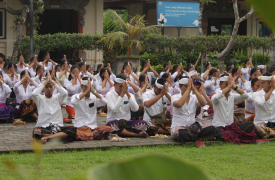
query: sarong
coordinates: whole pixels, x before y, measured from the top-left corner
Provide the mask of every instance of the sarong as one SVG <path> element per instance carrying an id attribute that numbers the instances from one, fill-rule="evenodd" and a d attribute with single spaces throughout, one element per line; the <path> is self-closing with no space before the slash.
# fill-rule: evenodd
<path id="1" fill-rule="evenodd" d="M 73 107 L 66 105 L 66 110 L 68 114 L 68 118 L 71 119 L 73 118 L 71 117 L 75 117 L 75 111 L 74 107 Z"/>
<path id="2" fill-rule="evenodd" d="M 77 128 L 76 135 L 76 140 L 105 140 L 103 139 L 107 140 L 110 133 L 112 133 L 112 128 L 109 126 L 100 126 L 102 127 L 97 127 L 94 129 L 89 128 L 91 127 L 85 127 Z"/>
<path id="3" fill-rule="evenodd" d="M 37 108 L 35 103 L 32 99 L 30 100 L 26 100 L 22 101 L 18 109 L 17 114 L 19 117 L 20 118 L 24 120 L 22 121 L 27 121 L 32 122 L 36 121 L 36 119 L 30 116 L 33 115 L 35 113 L 37 113 Z"/>
<path id="4" fill-rule="evenodd" d="M 237 124 L 236 122 L 235 122 L 230 125 L 223 128 L 221 128 L 222 134 L 223 132 L 224 140 L 222 141 L 227 142 L 231 142 L 235 144 L 241 144 L 246 143 L 246 144 L 250 143 L 254 143 L 255 144 L 257 139 L 256 135 L 255 130 L 253 130 L 248 133 L 249 132 L 244 132 Z"/>
<path id="5" fill-rule="evenodd" d="M 48 135 L 52 134 L 52 132 L 51 127 L 45 127 L 47 128 L 39 127 L 35 127 L 33 131 L 33 138 L 39 140 L 44 136 L 41 135 L 46 134 L 50 134 Z M 76 135 L 77 128 L 73 127 L 74 126 L 71 126 L 67 127 L 60 127 L 61 131 L 62 132 L 66 134 L 70 137 L 74 139 L 75 139 Z"/>
<path id="6" fill-rule="evenodd" d="M 274 126 L 273 128 L 267 127 L 267 124 L 265 123 L 260 123 L 255 125 L 256 127 L 256 132 L 259 137 L 263 139 L 267 139 L 275 130 Z"/>
<path id="7" fill-rule="evenodd" d="M 244 120 L 249 121 L 255 122 L 254 121 L 254 120 L 256 113 L 252 113 L 246 110 L 244 110 L 244 113 L 249 114 L 250 114 L 252 115 L 248 118 Z"/>
<path id="8" fill-rule="evenodd" d="M 147 129 L 148 125 L 147 125 L 146 121 L 140 120 L 128 120 L 130 121 L 122 120 L 112 120 L 114 121 L 110 121 L 105 125 L 111 127 L 113 131 L 113 134 L 120 134 L 124 129 L 130 132 L 139 133 L 143 131 L 145 131 L 146 133 Z"/>
<path id="9" fill-rule="evenodd" d="M 10 122 L 13 122 L 14 118 L 13 119 L 13 114 L 14 108 L 11 106 L 3 106 L 5 107 L 0 107 L 0 119 L 9 119 Z"/>

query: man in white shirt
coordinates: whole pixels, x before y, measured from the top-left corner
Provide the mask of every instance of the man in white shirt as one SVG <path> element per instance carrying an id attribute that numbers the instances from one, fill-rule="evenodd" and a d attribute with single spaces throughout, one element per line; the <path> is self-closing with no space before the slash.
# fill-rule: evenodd
<path id="1" fill-rule="evenodd" d="M 108 101 L 107 110 L 108 108 L 107 121 L 107 126 L 111 126 L 113 130 L 113 134 L 117 134 L 121 136 L 131 136 L 142 137 L 146 138 L 148 135 L 146 132 L 147 128 L 147 124 L 145 121 L 141 120 L 130 120 L 131 118 L 131 110 L 136 113 L 139 109 L 139 107 L 137 103 L 133 94 L 129 93 L 128 88 L 128 86 L 126 82 L 127 77 L 123 74 L 119 74 L 115 79 L 114 84 L 114 88 L 107 93 L 106 97 Z"/>
<path id="2" fill-rule="evenodd" d="M 179 140 L 179 129 L 185 129 L 195 123 L 195 119 L 196 111 L 197 106 L 201 107 L 207 104 L 205 100 L 193 85 L 193 81 L 191 77 L 187 77 L 185 76 L 179 81 L 180 87 L 182 91 L 181 93 L 173 96 L 172 97 L 171 101 L 173 106 L 173 116 L 171 128 L 171 135 L 173 139 L 175 139 Z M 190 93 L 193 91 L 193 94 Z"/>
<path id="3" fill-rule="evenodd" d="M 256 115 L 254 119 L 254 123 L 256 127 L 256 132 L 258 136 L 265 139 L 269 137 L 270 136 L 275 136 L 275 90 L 274 92 L 275 86 L 275 82 L 274 78 L 271 73 L 266 72 L 261 78 L 262 83 L 263 87 L 262 90 L 253 93 L 252 97 L 253 97 L 255 105 L 255 111 Z"/>
<path id="4" fill-rule="evenodd" d="M 212 125 L 221 131 L 224 137 L 222 137 L 225 142 L 232 142 L 237 144 L 246 143 L 256 143 L 256 139 L 255 128 L 254 124 L 251 122 L 246 122 L 237 124 L 234 120 L 234 103 L 245 100 L 249 97 L 247 93 L 243 90 L 234 85 L 233 76 L 226 74 L 222 74 L 220 80 L 220 86 L 221 90 L 217 90 L 215 95 L 213 95 L 212 99 L 214 110 L 214 116 L 213 120 Z M 232 93 L 231 90 L 235 90 L 235 93 Z"/>
<path id="5" fill-rule="evenodd" d="M 149 133 L 150 135 L 157 134 L 170 134 L 169 129 L 170 131 L 171 121 L 166 120 L 164 124 L 164 119 L 162 123 L 158 122 L 153 122 L 153 119 L 157 119 L 161 116 L 165 115 L 165 113 L 167 109 L 167 104 L 171 102 L 171 97 L 169 93 L 168 92 L 168 86 L 166 83 L 165 85 L 166 81 L 164 78 L 161 78 L 155 81 L 155 83 L 154 88 L 151 90 L 142 94 L 144 105 L 144 117 L 143 119 L 148 123 L 149 129 Z M 166 119 L 166 115 L 165 118 Z"/>
<path id="6" fill-rule="evenodd" d="M 84 77 L 81 81 L 81 85 L 82 93 L 76 94 L 72 96 L 72 98 L 71 102 L 75 109 L 75 115 L 74 127 L 76 127 L 77 128 L 76 133 L 76 139 L 79 140 L 97 140 L 108 139 L 108 136 L 112 133 L 112 129 L 110 126 L 106 126 L 98 127 L 97 124 L 96 120 L 97 112 L 97 107 L 101 107 L 106 105 L 108 103 L 107 99 L 103 96 L 97 93 L 94 90 L 90 80 L 88 77 Z"/>
<path id="7" fill-rule="evenodd" d="M 48 72 L 46 81 L 34 90 L 32 94 L 33 100 L 35 101 L 38 111 L 39 117 L 38 115 L 38 120 L 33 132 L 33 137 L 39 139 L 44 143 L 46 143 L 48 139 L 55 138 L 65 138 L 72 135 L 68 128 L 62 128 L 63 124 L 62 112 L 61 111 L 61 106 L 65 97 L 68 95 L 67 91 L 52 80 L 49 72 Z M 53 96 L 53 92 L 56 87 L 59 93 L 54 95 Z M 42 90 L 44 89 L 45 95 L 41 95 Z"/>

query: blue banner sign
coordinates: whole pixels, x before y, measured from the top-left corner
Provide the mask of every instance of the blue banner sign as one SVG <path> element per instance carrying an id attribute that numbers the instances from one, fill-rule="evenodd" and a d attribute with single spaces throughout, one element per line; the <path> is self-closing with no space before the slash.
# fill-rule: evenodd
<path id="1" fill-rule="evenodd" d="M 162 1 L 158 1 L 157 8 L 158 6 L 157 13 L 158 17 L 157 18 L 157 23 L 158 25 L 167 26 L 188 27 L 198 27 L 199 25 L 199 11 L 200 13 L 199 7 L 199 3 L 197 2 L 180 2 Z"/>

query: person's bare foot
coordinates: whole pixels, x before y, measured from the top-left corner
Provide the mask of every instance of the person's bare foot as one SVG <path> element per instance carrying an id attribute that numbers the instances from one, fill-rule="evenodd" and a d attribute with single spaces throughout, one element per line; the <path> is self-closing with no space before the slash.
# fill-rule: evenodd
<path id="1" fill-rule="evenodd" d="M 48 138 L 46 137 L 42 137 L 41 140 L 42 143 L 45 144 L 47 143 Z"/>
<path id="2" fill-rule="evenodd" d="M 148 136 L 148 134 L 144 131 L 143 131 L 139 133 L 139 137 L 147 138 Z"/>

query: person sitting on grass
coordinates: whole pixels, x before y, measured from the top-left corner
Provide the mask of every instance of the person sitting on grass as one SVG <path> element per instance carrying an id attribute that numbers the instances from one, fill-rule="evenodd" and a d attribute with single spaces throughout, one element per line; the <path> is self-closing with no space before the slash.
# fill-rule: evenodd
<path id="1" fill-rule="evenodd" d="M 33 138 L 40 140 L 46 144 L 48 138 L 53 138 L 52 135 L 57 138 L 63 138 L 69 136 L 75 136 L 71 128 L 64 128 L 63 123 L 62 112 L 60 107 L 63 103 L 63 101 L 68 94 L 68 93 L 64 88 L 60 86 L 52 80 L 49 70 L 47 73 L 46 81 L 35 89 L 32 93 L 32 97 L 36 104 L 38 111 L 39 116 L 33 132 Z M 59 93 L 54 95 L 53 96 L 53 91 L 57 88 Z M 41 95 L 42 90 L 44 89 L 45 95 Z M 57 133 L 61 131 L 63 133 Z"/>
<path id="2" fill-rule="evenodd" d="M 196 110 L 197 106 L 202 107 L 206 105 L 206 101 L 205 100 L 197 90 L 193 84 L 193 79 L 192 81 L 191 77 L 184 76 L 179 82 L 182 92 L 179 94 L 172 96 L 171 100 L 173 107 L 173 116 L 171 128 L 171 135 L 173 139 L 175 139 L 179 140 L 179 129 L 185 129 L 195 123 Z"/>
<path id="3" fill-rule="evenodd" d="M 149 129 L 149 133 L 150 135 L 159 134 L 170 134 L 171 121 L 167 120 L 165 115 L 167 108 L 167 104 L 170 104 L 171 98 L 171 97 L 168 91 L 168 86 L 166 83 L 165 85 L 166 81 L 164 78 L 161 78 L 157 80 L 156 79 L 155 84 L 153 89 L 147 92 L 146 92 L 142 95 L 144 104 L 144 120 L 148 123 Z"/>
<path id="4" fill-rule="evenodd" d="M 223 136 L 225 136 L 221 138 L 226 142 L 231 142 L 239 144 L 242 143 L 256 143 L 255 128 L 254 124 L 251 122 L 246 122 L 237 124 L 234 120 L 234 103 L 245 100 L 249 97 L 247 93 L 243 90 L 234 85 L 233 77 L 231 75 L 223 74 L 220 79 L 220 86 L 221 90 L 217 90 L 215 95 L 213 95 L 211 99 L 213 103 L 214 111 L 214 116 L 212 125 L 222 132 Z M 231 90 L 237 91 L 236 93 L 232 93 Z"/>
<path id="5" fill-rule="evenodd" d="M 256 115 L 254 119 L 254 123 L 257 129 L 256 132 L 259 137 L 265 139 L 271 136 L 275 136 L 275 102 L 274 104 L 275 98 L 275 93 L 274 88 L 275 90 L 275 82 L 274 78 L 271 73 L 266 72 L 261 78 L 263 88 L 260 91 L 254 92 L 252 96 L 254 100 L 255 106 L 255 111 Z"/>
<path id="6" fill-rule="evenodd" d="M 129 93 L 128 88 L 128 86 L 126 82 L 127 77 L 123 74 L 119 74 L 116 78 L 114 84 L 114 88 L 110 91 L 107 93 L 106 97 L 108 101 L 107 110 L 108 108 L 107 120 L 107 124 L 105 125 L 112 127 L 113 131 L 113 134 L 118 134 L 119 136 L 123 136 L 142 137 L 146 138 L 148 135 L 146 132 L 147 128 L 147 124 L 145 121 L 141 120 L 130 120 L 131 118 L 131 110 L 136 113 L 139 109 L 139 107 L 137 103 L 133 94 Z"/>

